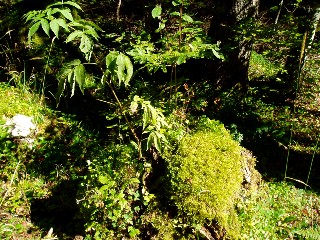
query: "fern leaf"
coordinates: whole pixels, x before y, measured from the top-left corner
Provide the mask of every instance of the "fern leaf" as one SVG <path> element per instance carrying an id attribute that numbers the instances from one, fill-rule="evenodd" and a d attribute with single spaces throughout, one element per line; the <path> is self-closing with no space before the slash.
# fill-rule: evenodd
<path id="1" fill-rule="evenodd" d="M 39 20 L 38 22 L 37 22 L 31 26 L 28 33 L 28 38 L 30 42 L 31 38 L 37 31 L 38 30 L 41 23 Z"/>
<path id="2" fill-rule="evenodd" d="M 320 227 L 317 225 L 312 228 L 311 228 L 296 230 L 294 233 L 299 236 L 309 240 L 320 240 Z"/>

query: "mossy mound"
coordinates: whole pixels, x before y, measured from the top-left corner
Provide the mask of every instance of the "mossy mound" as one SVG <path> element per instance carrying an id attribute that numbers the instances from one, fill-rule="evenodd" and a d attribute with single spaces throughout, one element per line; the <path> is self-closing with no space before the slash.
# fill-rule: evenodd
<path id="1" fill-rule="evenodd" d="M 243 181 L 243 171 L 244 159 L 241 153 L 242 149 L 220 122 L 211 120 L 206 118 L 200 122 L 199 126 L 192 132 L 184 137 L 181 141 L 177 151 L 168 161 L 168 167 L 170 179 L 170 192 L 171 198 L 178 211 L 178 215 L 183 218 L 191 225 L 197 227 L 214 223 L 228 236 L 236 239 L 239 232 L 239 226 L 234 208 L 236 200 L 239 195 Z"/>

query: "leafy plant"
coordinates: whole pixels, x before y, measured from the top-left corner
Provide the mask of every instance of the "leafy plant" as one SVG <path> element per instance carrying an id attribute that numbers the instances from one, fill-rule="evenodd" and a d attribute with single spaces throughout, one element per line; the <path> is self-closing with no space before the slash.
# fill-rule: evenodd
<path id="1" fill-rule="evenodd" d="M 167 66 L 174 66 L 184 64 L 188 59 L 213 58 L 223 59 L 223 55 L 219 53 L 219 48 L 217 44 L 212 44 L 205 35 L 202 28 L 198 26 L 202 23 L 201 22 L 192 20 L 192 17 L 184 13 L 175 11 L 164 14 L 160 5 L 157 5 L 152 11 L 152 17 L 160 20 L 159 27 L 155 32 L 160 32 L 162 36 L 159 40 L 161 47 L 156 47 L 155 43 L 151 42 L 147 39 L 141 38 L 141 36 L 134 38 L 135 42 L 131 44 L 131 50 L 127 51 L 130 56 L 132 56 L 136 63 L 143 64 L 148 70 L 150 74 L 160 69 L 164 72 L 167 72 Z M 174 32 L 171 30 L 166 30 L 165 22 L 174 22 L 175 24 L 174 29 L 178 30 Z M 181 2 L 173 1 L 174 6 L 182 7 Z"/>
<path id="2" fill-rule="evenodd" d="M 68 82 L 71 87 L 71 97 L 73 96 L 76 88 L 76 83 L 77 83 L 82 93 L 84 94 L 84 85 L 86 78 L 86 71 L 84 66 L 79 59 L 77 59 L 65 65 L 59 77 L 60 78 L 58 86 L 58 90 L 56 94 L 55 94 L 57 106 L 59 104 L 60 100 L 61 97 L 66 87 L 66 82 L 67 84 Z"/>
<path id="3" fill-rule="evenodd" d="M 71 6 L 79 10 L 82 10 L 80 6 L 76 3 L 71 1 L 62 2 L 60 3 L 55 3 L 50 5 L 44 10 L 37 10 L 31 11 L 24 15 L 25 21 L 30 23 L 33 25 L 29 28 L 28 37 L 29 41 L 31 41 L 32 37 L 38 30 L 41 27 L 48 37 L 50 37 L 50 30 L 54 33 L 55 37 L 59 38 L 59 31 L 62 27 L 66 32 L 70 32 L 70 28 L 73 30 L 66 39 L 66 43 L 71 42 L 77 39 L 81 41 L 79 47 L 80 51 L 85 54 L 87 60 L 90 60 L 93 48 L 94 42 L 93 40 L 98 40 L 99 38 L 97 31 L 98 30 L 102 31 L 103 30 L 93 23 L 82 19 L 75 19 L 72 13 Z"/>
<path id="4" fill-rule="evenodd" d="M 131 146 L 111 146 L 103 152 L 103 158 L 88 160 L 88 165 L 89 172 L 84 178 L 82 191 L 78 193 L 78 202 L 80 205 L 82 214 L 86 220 L 86 230 L 88 234 L 97 239 L 117 238 L 121 236 L 129 236 L 133 238 L 139 235 L 139 219 L 137 215 L 143 206 L 144 199 L 139 190 L 140 186 L 139 173 L 141 166 L 134 157 L 137 151 Z"/>
<path id="5" fill-rule="evenodd" d="M 135 96 L 131 104 L 130 108 L 132 113 L 135 113 L 140 105 L 143 111 L 142 120 L 143 123 L 142 128 L 142 134 L 148 134 L 146 149 L 148 150 L 152 145 L 160 152 L 163 150 L 164 146 L 167 142 L 166 138 L 164 134 L 165 129 L 169 127 L 163 114 L 160 110 L 156 108 L 151 105 L 150 101 L 146 101 L 139 97 L 140 96 Z"/>

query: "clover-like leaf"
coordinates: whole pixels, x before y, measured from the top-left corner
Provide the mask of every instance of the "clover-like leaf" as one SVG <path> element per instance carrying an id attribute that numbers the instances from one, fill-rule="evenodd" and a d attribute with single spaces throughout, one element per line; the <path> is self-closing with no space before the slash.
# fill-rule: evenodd
<path id="1" fill-rule="evenodd" d="M 161 6 L 159 5 L 157 5 L 152 11 L 152 17 L 155 18 L 159 18 L 161 16 L 162 10 Z"/>

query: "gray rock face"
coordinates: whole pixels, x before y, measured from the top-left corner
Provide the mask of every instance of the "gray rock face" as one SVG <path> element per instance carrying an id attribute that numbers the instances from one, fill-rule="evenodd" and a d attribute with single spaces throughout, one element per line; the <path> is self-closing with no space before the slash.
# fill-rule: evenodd
<path id="1" fill-rule="evenodd" d="M 36 126 L 33 122 L 33 117 L 25 116 L 26 115 L 17 114 L 12 118 L 8 119 L 5 124 L 4 127 L 8 128 L 8 132 L 10 135 L 10 137 L 20 139 L 21 142 L 25 142 L 26 143 L 31 147 L 32 147 L 32 143 L 34 140 L 33 138 L 36 132 Z"/>

